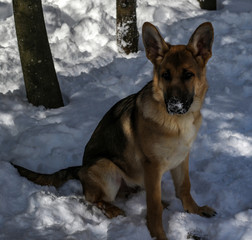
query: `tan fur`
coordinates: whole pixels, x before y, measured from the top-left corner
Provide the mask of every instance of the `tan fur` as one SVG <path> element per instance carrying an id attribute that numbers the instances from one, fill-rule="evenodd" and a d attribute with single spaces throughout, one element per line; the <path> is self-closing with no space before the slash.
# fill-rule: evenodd
<path id="1" fill-rule="evenodd" d="M 98 125 L 86 146 L 83 158 L 83 164 L 78 171 L 78 177 L 83 186 L 83 190 L 86 200 L 92 202 L 104 211 L 105 215 L 109 217 L 115 217 L 124 212 L 111 204 L 115 199 L 123 184 L 131 187 L 140 186 L 146 188 L 147 212 L 147 225 L 152 236 L 159 240 L 167 239 L 162 226 L 161 180 L 164 173 L 170 170 L 173 178 L 177 197 L 181 199 L 184 209 L 189 212 L 209 217 L 215 215 L 215 211 L 207 206 L 199 207 L 193 199 L 190 193 L 189 164 L 189 153 L 201 124 L 202 118 L 200 112 L 208 86 L 206 79 L 206 64 L 211 55 L 211 48 L 213 40 L 213 29 L 211 23 L 204 23 L 197 28 L 190 39 L 188 45 L 172 45 L 165 42 L 156 28 L 151 23 L 145 23 L 143 27 L 143 40 L 147 57 L 154 65 L 153 79 L 140 91 L 120 101 L 109 110 Z M 32 180 L 36 178 L 36 183 L 43 184 L 50 183 L 58 186 L 71 177 L 77 175 L 75 167 L 71 176 L 64 175 L 59 181 L 55 181 L 55 176 L 61 175 L 56 173 L 50 176 L 52 180 L 47 180 L 49 176 L 42 176 L 43 180 L 35 174 L 17 167 L 22 175 Z M 172 105 L 174 101 L 182 107 L 176 108 Z M 64 170 L 64 174 L 68 171 Z"/>

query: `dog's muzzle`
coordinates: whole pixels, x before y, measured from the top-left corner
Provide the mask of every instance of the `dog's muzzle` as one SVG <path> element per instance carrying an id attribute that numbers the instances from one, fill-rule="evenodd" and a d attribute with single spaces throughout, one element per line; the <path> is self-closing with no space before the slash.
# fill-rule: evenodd
<path id="1" fill-rule="evenodd" d="M 168 113 L 171 114 L 185 114 L 189 109 L 193 101 L 193 98 L 192 98 L 185 100 L 180 100 L 179 98 L 175 97 L 171 97 L 171 98 L 167 100 L 167 98 L 165 101 Z"/>

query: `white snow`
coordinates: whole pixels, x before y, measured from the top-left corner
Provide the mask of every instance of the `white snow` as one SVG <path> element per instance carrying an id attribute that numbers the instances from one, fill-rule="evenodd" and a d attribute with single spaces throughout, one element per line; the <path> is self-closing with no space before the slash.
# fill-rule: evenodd
<path id="1" fill-rule="evenodd" d="M 127 216 L 109 220 L 96 208 L 86 202 L 79 181 L 70 181 L 58 190 L 53 187 L 41 187 L 21 177 L 9 162 L 11 161 L 30 169 L 44 173 L 51 173 L 60 169 L 81 164 L 84 147 L 100 119 L 111 106 L 120 99 L 139 90 L 152 78 L 152 64 L 146 59 L 141 38 L 138 53 L 126 56 L 117 52 L 115 28 L 116 21 L 115 0 L 91 0 L 42 0 L 49 39 L 57 73 L 66 107 L 50 110 L 33 106 L 27 102 L 20 63 L 13 18 L 11 0 L 0 0 L 0 146 L 0 240 L 52 240 L 73 239 L 98 240 L 104 239 L 115 240 L 151 240 L 145 218 L 146 212 L 145 191 L 130 196 L 128 200 L 118 199 L 115 204 L 125 211 Z M 252 0 L 218 0 L 218 11 L 205 11 L 200 9 L 196 0 L 165 0 L 138 0 L 137 16 L 140 35 L 142 25 L 146 20 L 157 25 L 165 39 L 173 44 L 186 44 L 193 31 L 202 22 L 211 21 L 215 30 L 215 38 L 213 48 L 213 55 L 208 64 L 207 75 L 210 86 L 202 112 L 204 117 L 201 129 L 191 152 L 190 169 L 193 196 L 200 205 L 209 205 L 217 211 L 218 215 L 209 219 L 183 212 L 182 204 L 175 196 L 172 180 L 169 173 L 164 176 L 162 184 L 163 198 L 171 204 L 163 212 L 163 224 L 169 240 L 185 240 L 195 235 L 205 240 L 252 240 L 252 23 Z"/>

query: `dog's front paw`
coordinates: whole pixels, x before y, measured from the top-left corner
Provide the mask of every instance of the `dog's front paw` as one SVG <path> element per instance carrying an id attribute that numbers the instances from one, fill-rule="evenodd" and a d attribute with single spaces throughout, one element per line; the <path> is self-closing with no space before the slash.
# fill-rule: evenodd
<path id="1" fill-rule="evenodd" d="M 203 207 L 199 207 L 198 212 L 199 215 L 205 217 L 209 218 L 215 216 L 217 214 L 215 210 L 210 207 L 206 206 L 201 206 Z"/>
<path id="2" fill-rule="evenodd" d="M 206 206 L 199 207 L 195 202 L 194 204 L 188 205 L 185 209 L 185 211 L 189 213 L 196 214 L 200 215 L 200 216 L 209 218 L 215 216 L 217 214 L 215 210 L 210 207 Z"/>
<path id="3" fill-rule="evenodd" d="M 151 232 L 151 236 L 155 238 L 153 239 L 160 240 L 168 240 L 164 231 L 160 231 L 162 232 L 153 232 L 155 233 Z"/>

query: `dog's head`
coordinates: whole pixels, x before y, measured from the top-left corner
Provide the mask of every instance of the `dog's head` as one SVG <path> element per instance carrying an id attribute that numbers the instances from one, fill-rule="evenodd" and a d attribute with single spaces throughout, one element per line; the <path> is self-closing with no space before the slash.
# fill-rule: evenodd
<path id="1" fill-rule="evenodd" d="M 211 49 L 214 35 L 211 23 L 207 22 L 200 25 L 192 35 L 187 45 L 173 45 L 166 43 L 156 28 L 150 23 L 146 22 L 143 26 L 143 30 L 142 34 L 147 58 L 154 64 L 153 91 L 153 95 L 156 100 L 165 104 L 169 114 L 184 114 L 190 110 L 199 110 L 203 101 L 207 88 L 207 84 L 205 74 L 205 67 L 208 60 L 212 56 Z"/>

